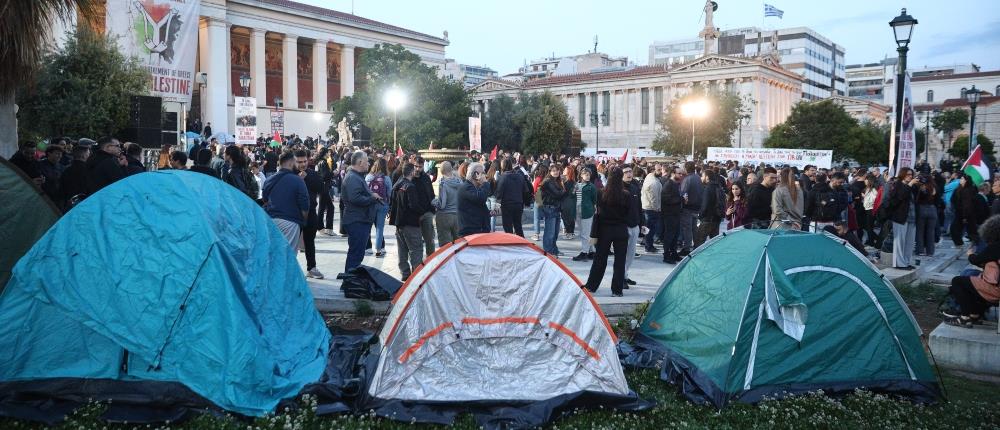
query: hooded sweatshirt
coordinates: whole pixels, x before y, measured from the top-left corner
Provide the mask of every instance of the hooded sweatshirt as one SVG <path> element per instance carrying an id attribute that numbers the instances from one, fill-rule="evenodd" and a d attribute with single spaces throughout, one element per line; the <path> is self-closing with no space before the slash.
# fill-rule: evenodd
<path id="1" fill-rule="evenodd" d="M 455 176 L 446 177 L 442 176 L 439 183 L 438 204 L 436 205 L 439 213 L 456 214 L 458 209 L 457 205 L 459 194 L 463 181 L 459 178 Z"/>

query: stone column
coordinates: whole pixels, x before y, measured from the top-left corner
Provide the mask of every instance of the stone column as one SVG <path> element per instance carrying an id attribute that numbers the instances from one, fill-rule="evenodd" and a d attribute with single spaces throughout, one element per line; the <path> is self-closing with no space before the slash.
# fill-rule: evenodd
<path id="1" fill-rule="evenodd" d="M 235 105 L 232 82 L 231 40 L 232 30 L 232 24 L 227 22 L 226 21 L 225 40 L 225 57 L 228 61 L 225 61 L 226 67 L 225 71 L 227 90 L 227 105 Z M 233 119 L 235 123 L 235 118 L 233 118 Z"/>
<path id="2" fill-rule="evenodd" d="M 341 54 L 340 75 L 340 93 L 342 97 L 353 96 L 355 87 L 354 64 L 354 46 L 346 44 L 342 46 Z"/>
<path id="3" fill-rule="evenodd" d="M 252 77 L 250 92 L 251 96 L 256 97 L 258 107 L 269 106 L 272 102 L 266 100 L 267 93 L 266 88 L 266 72 L 265 61 L 266 55 L 265 40 L 266 31 L 259 29 L 253 29 L 251 39 L 250 61 L 251 67 L 251 79 Z"/>
<path id="4" fill-rule="evenodd" d="M 298 102 L 297 49 L 297 35 L 285 34 L 283 41 L 283 92 L 282 96 L 285 109 L 297 109 L 299 106 Z"/>
<path id="5" fill-rule="evenodd" d="M 211 19 L 203 21 L 201 29 L 206 41 L 203 59 L 201 64 L 202 72 L 207 73 L 207 84 L 202 95 L 204 102 L 204 108 L 202 115 L 204 124 L 211 123 L 213 133 L 228 132 L 228 110 L 227 106 L 231 91 L 225 87 L 230 80 L 226 75 L 229 70 L 229 52 L 224 55 L 210 55 L 225 49 L 228 44 L 227 24 L 222 21 Z"/>
<path id="6" fill-rule="evenodd" d="M 313 73 L 312 77 L 313 91 L 313 101 L 314 111 L 320 112 L 324 112 L 328 111 L 327 90 L 327 40 L 315 40 L 313 47 Z"/>

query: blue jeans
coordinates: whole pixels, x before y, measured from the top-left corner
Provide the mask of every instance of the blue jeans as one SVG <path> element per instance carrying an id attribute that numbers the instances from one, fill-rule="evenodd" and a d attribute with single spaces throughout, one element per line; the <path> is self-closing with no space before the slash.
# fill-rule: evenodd
<path id="1" fill-rule="evenodd" d="M 374 246 L 376 250 L 382 250 L 385 248 L 384 231 L 386 220 L 386 216 L 389 211 L 389 206 L 386 204 L 381 204 L 377 210 L 375 221 L 375 232 Z"/>
<path id="2" fill-rule="evenodd" d="M 656 237 L 660 237 L 662 239 L 661 223 L 660 218 L 660 211 L 644 210 L 646 221 L 646 225 L 649 229 L 648 233 L 644 236 L 643 241 L 644 246 L 646 250 L 654 248 L 655 241 Z"/>
<path id="3" fill-rule="evenodd" d="M 360 265 L 363 260 L 366 246 L 371 234 L 372 224 L 360 222 L 357 222 L 344 225 L 344 229 L 348 237 L 348 249 L 345 266 L 345 273 Z"/>
<path id="4" fill-rule="evenodd" d="M 533 213 L 533 217 L 534 231 L 535 235 L 541 235 L 541 208 L 537 204 L 533 204 L 532 207 Z"/>
<path id="5" fill-rule="evenodd" d="M 559 251 L 557 247 L 557 240 L 560 227 L 560 220 L 561 212 L 559 206 L 544 206 L 542 210 L 544 222 L 543 250 L 550 254 L 557 254 Z"/>

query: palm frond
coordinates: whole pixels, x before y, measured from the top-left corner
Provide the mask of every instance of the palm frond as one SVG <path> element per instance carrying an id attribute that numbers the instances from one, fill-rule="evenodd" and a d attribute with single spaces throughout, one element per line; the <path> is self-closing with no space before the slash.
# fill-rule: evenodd
<path id="1" fill-rule="evenodd" d="M 45 55 L 51 47 L 53 42 L 52 37 L 62 37 L 51 33 L 51 29 L 56 20 L 71 18 L 76 11 L 81 12 L 78 21 L 88 16 L 93 16 L 105 0 L 8 0 L 0 4 L 0 45 L 0 96 L 10 96 L 20 87 L 32 83 L 37 69 Z"/>

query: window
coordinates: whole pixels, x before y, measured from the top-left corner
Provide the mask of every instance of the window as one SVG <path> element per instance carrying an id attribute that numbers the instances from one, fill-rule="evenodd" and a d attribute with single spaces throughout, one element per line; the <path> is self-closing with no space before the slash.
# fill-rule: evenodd
<path id="1" fill-rule="evenodd" d="M 596 115 L 598 111 L 598 104 L 597 106 L 598 101 L 596 92 L 590 93 L 591 103 L 591 112 Z M 597 127 L 597 124 L 593 116 L 590 123 L 590 127 Z"/>
<path id="2" fill-rule="evenodd" d="M 964 99 L 966 95 L 967 91 L 967 88 L 963 87 L 962 87 L 960 91 L 960 97 Z"/>
<path id="3" fill-rule="evenodd" d="M 654 123 L 660 123 L 663 112 L 663 87 L 656 87 L 654 90 Z"/>
<path id="4" fill-rule="evenodd" d="M 601 122 L 603 126 L 609 126 L 611 118 L 610 117 L 610 100 L 610 92 L 606 91 L 602 93 L 602 105 L 603 103 L 602 112 L 602 118 Z"/>
<path id="5" fill-rule="evenodd" d="M 641 124 L 645 125 L 649 124 L 649 92 L 648 88 L 643 88 L 640 90 L 641 116 Z"/>
<path id="6" fill-rule="evenodd" d="M 586 127 L 586 94 L 580 93 L 578 96 L 578 127 Z"/>
<path id="7" fill-rule="evenodd" d="M 934 91 L 932 90 L 928 90 L 927 93 L 927 100 L 925 100 L 929 103 L 934 101 Z"/>
<path id="8" fill-rule="evenodd" d="M 545 71 L 547 70 L 547 65 L 542 65 L 542 70 Z"/>

